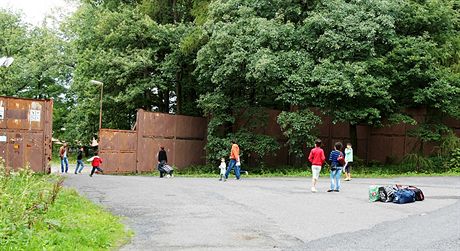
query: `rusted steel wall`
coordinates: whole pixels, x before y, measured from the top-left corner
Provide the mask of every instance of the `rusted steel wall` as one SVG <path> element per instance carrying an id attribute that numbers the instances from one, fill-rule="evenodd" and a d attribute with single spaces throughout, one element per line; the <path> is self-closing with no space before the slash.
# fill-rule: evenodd
<path id="1" fill-rule="evenodd" d="M 383 163 L 399 161 L 407 154 L 412 152 L 418 148 L 418 140 L 409 136 L 409 132 L 416 126 L 405 124 L 396 125 L 379 128 L 367 126 L 357 126 L 358 150 L 355 154 L 362 159 L 372 161 L 377 161 Z M 331 151 L 335 142 L 340 141 L 345 144 L 350 141 L 349 129 L 349 125 L 345 123 L 341 123 L 333 124 L 330 118 L 321 115 L 322 124 L 317 127 L 319 133 L 319 137 L 323 142 L 323 147 L 327 154 Z M 277 116 L 280 112 L 272 110 L 267 110 L 268 118 L 267 128 L 262 133 L 275 137 L 282 145 L 284 137 L 280 137 L 281 132 L 276 121 Z M 289 155 L 287 149 L 283 147 L 273 155 L 267 157 L 267 163 L 278 165 L 281 164 L 288 164 Z M 420 122 L 424 121 L 426 114 L 424 110 L 413 109 L 407 111 L 416 121 Z M 446 119 L 445 123 L 460 137 L 460 120 Z M 433 154 L 436 149 L 436 145 L 432 144 L 425 144 L 424 151 L 425 154 Z"/>
<path id="2" fill-rule="evenodd" d="M 137 139 L 137 135 L 136 131 L 120 130 L 102 129 L 100 132 L 99 151 L 99 155 L 103 160 L 102 167 L 106 173 L 131 173 L 136 171 L 136 161 Z"/>
<path id="3" fill-rule="evenodd" d="M 24 99 L 9 97 L 0 97 L 0 155 L 5 161 L 8 168 L 18 169 L 30 165 L 31 169 L 37 172 L 50 172 L 50 165 L 52 146 L 52 123 L 53 101 L 49 100 Z"/>
<path id="4" fill-rule="evenodd" d="M 102 129 L 100 132 L 100 140 L 99 147 L 100 155 L 103 159 L 103 168 L 106 173 L 119 173 L 150 172 L 156 170 L 157 162 L 157 155 L 161 146 L 165 147 L 168 157 L 168 163 L 178 168 L 182 168 L 191 165 L 205 163 L 205 154 L 204 150 L 206 134 L 207 122 L 204 118 L 156 113 L 139 110 L 137 116 L 136 129 L 131 131 Z"/>
<path id="5" fill-rule="evenodd" d="M 204 148 L 205 144 L 207 123 L 206 119 L 200 117 L 196 117 L 147 112 L 143 110 L 139 110 L 137 116 L 138 143 L 137 172 L 146 172 L 156 170 L 158 152 L 161 146 L 165 147 L 168 157 L 168 163 L 182 169 L 187 166 L 205 163 L 205 153 Z"/>

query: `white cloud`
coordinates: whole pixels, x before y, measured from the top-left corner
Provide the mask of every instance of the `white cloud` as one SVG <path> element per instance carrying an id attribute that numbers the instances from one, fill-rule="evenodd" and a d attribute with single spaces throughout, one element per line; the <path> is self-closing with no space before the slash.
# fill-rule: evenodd
<path id="1" fill-rule="evenodd" d="M 24 15 L 24 21 L 31 24 L 35 25 L 39 25 L 44 19 L 48 15 L 53 14 L 53 10 L 57 8 L 62 8 L 67 11 L 71 11 L 75 9 L 76 3 L 75 1 L 61 0 L 0 0 L 0 8 L 4 8 L 22 12 Z"/>

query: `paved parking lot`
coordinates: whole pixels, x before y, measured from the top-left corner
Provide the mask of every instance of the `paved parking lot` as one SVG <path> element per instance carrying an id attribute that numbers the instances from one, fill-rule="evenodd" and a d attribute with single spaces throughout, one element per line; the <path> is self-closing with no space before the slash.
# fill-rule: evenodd
<path id="1" fill-rule="evenodd" d="M 126 250 L 371 250 L 460 250 L 460 177 L 399 178 L 395 179 L 354 179 L 349 182 L 343 182 L 343 187 L 340 193 L 327 193 L 329 181 L 325 177 L 319 181 L 319 193 L 313 194 L 309 191 L 310 180 L 299 178 L 250 178 L 239 181 L 231 180 L 224 183 L 216 179 L 196 178 L 183 178 L 161 179 L 157 177 L 97 175 L 91 179 L 87 174 L 81 175 L 68 174 L 65 184 L 76 189 L 84 195 L 107 208 L 114 213 L 125 217 L 125 222 L 135 233 L 131 243 L 121 249 Z M 416 185 L 425 192 L 426 201 L 402 205 L 390 203 L 369 203 L 367 191 L 370 184 L 395 184 L 395 183 Z"/>

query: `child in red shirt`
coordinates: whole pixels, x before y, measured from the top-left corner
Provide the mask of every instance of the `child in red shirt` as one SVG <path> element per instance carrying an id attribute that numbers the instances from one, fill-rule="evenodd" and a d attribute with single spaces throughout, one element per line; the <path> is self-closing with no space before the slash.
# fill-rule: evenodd
<path id="1" fill-rule="evenodd" d="M 312 170 L 312 186 L 311 191 L 313 192 L 317 192 L 316 187 L 317 180 L 319 179 L 319 174 L 323 165 L 325 161 L 325 157 L 323 149 L 320 148 L 321 144 L 321 140 L 319 139 L 318 138 L 315 142 L 315 148 L 313 148 L 310 152 L 308 159 L 312 164 L 311 168 Z"/>
<path id="2" fill-rule="evenodd" d="M 102 157 L 101 159 L 98 155 L 98 152 L 95 152 L 95 156 L 87 160 L 90 161 L 92 166 L 92 170 L 90 176 L 91 178 L 96 170 L 97 170 L 103 174 L 103 169 L 102 169 L 99 167 L 102 162 Z"/>

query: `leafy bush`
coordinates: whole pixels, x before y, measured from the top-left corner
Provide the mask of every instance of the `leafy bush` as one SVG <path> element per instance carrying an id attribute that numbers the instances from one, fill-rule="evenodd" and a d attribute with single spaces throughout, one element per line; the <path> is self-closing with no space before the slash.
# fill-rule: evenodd
<path id="1" fill-rule="evenodd" d="M 407 154 L 403 159 L 403 163 L 407 164 L 413 168 L 413 171 L 417 171 L 418 172 L 425 169 L 429 169 L 433 167 L 433 163 L 430 158 L 429 158 L 418 153 L 410 153 L 412 154 Z"/>
<path id="2" fill-rule="evenodd" d="M 95 205 L 88 200 L 80 196 L 73 190 L 62 188 L 63 178 L 58 176 L 35 174 L 27 168 L 16 171 L 7 170 L 0 161 L 0 250 L 105 250 L 121 244 L 126 240 L 127 234 L 119 218 L 110 214 L 100 207 Z"/>
<path id="3" fill-rule="evenodd" d="M 460 148 L 455 148 L 457 149 L 452 150 L 451 157 L 447 163 L 448 166 L 451 171 L 456 172 L 460 172 Z"/>

